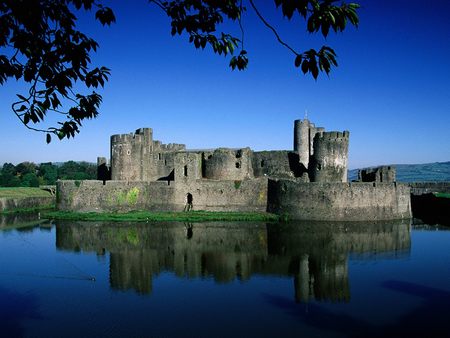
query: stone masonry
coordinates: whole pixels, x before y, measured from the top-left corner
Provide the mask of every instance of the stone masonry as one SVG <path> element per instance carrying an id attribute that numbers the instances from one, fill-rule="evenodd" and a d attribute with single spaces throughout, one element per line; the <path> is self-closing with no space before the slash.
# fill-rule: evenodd
<path id="1" fill-rule="evenodd" d="M 181 211 L 191 203 L 194 210 L 229 211 L 268 211 L 287 215 L 293 219 L 336 220 L 355 220 L 402 219 L 411 217 L 409 187 L 395 183 L 395 169 L 385 167 L 361 174 L 361 180 L 386 184 L 347 183 L 349 132 L 326 131 L 305 119 L 294 121 L 294 149 L 256 152 L 247 147 L 238 149 L 220 148 L 213 150 L 186 150 L 185 144 L 165 144 L 153 139 L 152 128 L 142 128 L 131 134 L 112 135 L 111 140 L 111 154 L 109 166 L 105 157 L 98 157 L 98 181 L 89 182 L 65 181 L 58 182 L 57 207 L 62 210 L 92 211 L 168 210 Z"/>

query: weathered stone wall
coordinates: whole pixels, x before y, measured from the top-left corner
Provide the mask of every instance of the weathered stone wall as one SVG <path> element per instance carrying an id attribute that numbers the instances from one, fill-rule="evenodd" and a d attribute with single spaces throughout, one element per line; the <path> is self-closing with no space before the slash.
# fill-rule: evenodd
<path id="1" fill-rule="evenodd" d="M 314 138 L 314 153 L 311 159 L 309 168 L 310 178 L 311 182 L 347 182 L 348 156 L 349 134 L 348 130 L 343 132 L 329 132 L 317 133 Z"/>
<path id="2" fill-rule="evenodd" d="M 182 153 L 176 153 L 174 157 L 174 174 L 176 182 L 185 182 L 194 181 L 202 178 L 202 155 L 197 153 L 180 152 Z"/>
<path id="3" fill-rule="evenodd" d="M 415 182 L 413 183 L 408 183 L 411 189 L 411 194 L 415 195 L 419 195 L 433 193 L 437 192 L 440 193 L 450 193 L 450 182 Z"/>
<path id="4" fill-rule="evenodd" d="M 396 168 L 393 166 L 381 166 L 379 167 L 362 169 L 358 171 L 358 181 L 363 182 L 383 182 L 387 183 L 396 181 Z"/>
<path id="5" fill-rule="evenodd" d="M 172 210 L 175 188 L 166 181 L 148 182 L 136 181 L 132 182 L 120 181 L 106 181 L 105 185 L 100 181 L 57 181 L 57 206 L 58 210 L 65 210 L 87 212 L 91 211 L 95 212 L 112 211 L 124 212 L 134 210 Z"/>
<path id="6" fill-rule="evenodd" d="M 185 184 L 176 183 L 178 193 L 176 197 L 176 204 L 178 209 L 186 203 L 186 197 L 187 193 L 191 193 L 193 197 L 193 202 L 194 210 L 225 211 L 266 211 L 267 203 L 267 190 L 268 178 L 258 178 L 250 180 L 221 181 L 207 180 L 199 180 Z"/>
<path id="7" fill-rule="evenodd" d="M 305 118 L 304 120 L 294 120 L 294 151 L 298 153 L 299 157 L 299 162 L 303 167 L 303 171 L 306 171 L 308 169 L 311 158 L 314 153 L 314 146 L 313 142 L 314 138 L 317 133 L 323 133 L 325 129 L 321 127 L 316 127 L 314 123 Z"/>
<path id="8" fill-rule="evenodd" d="M 46 207 L 55 204 L 55 197 L 50 195 L 47 197 L 34 197 L 12 198 L 0 198 L 0 211 L 12 210 L 17 209 L 37 208 Z"/>
<path id="9" fill-rule="evenodd" d="M 310 220 L 350 221 L 375 220 L 406 219 L 411 217 L 410 190 L 406 184 L 386 183 L 300 183 L 290 180 L 269 180 L 269 190 L 268 211 L 280 214 L 287 214 L 291 219 Z"/>
<path id="10" fill-rule="evenodd" d="M 124 212 L 134 210 L 155 210 L 164 211 L 169 210 L 182 211 L 186 204 L 186 197 L 189 192 L 192 196 L 194 210 L 224 211 L 265 211 L 267 204 L 267 178 L 238 181 L 215 181 L 211 180 L 179 181 L 168 182 L 164 181 L 149 182 L 137 181 L 133 182 L 117 181 L 107 181 L 105 185 L 100 181 L 57 181 L 57 209 L 62 210 L 89 212 L 115 211 Z"/>
<path id="11" fill-rule="evenodd" d="M 299 156 L 296 152 L 288 151 L 262 151 L 260 152 L 254 152 L 252 158 L 253 173 L 255 177 L 261 177 L 265 176 L 272 177 L 287 178 L 300 177 L 305 171 L 299 162 Z"/>
<path id="12" fill-rule="evenodd" d="M 111 176 L 112 180 L 120 180 L 137 181 L 142 179 L 146 168 L 146 156 L 151 152 L 152 138 L 152 129 L 147 128 L 137 130 L 135 134 L 131 134 L 115 135 L 111 136 Z"/>
<path id="13" fill-rule="evenodd" d="M 236 150 L 227 148 L 217 148 L 213 153 L 208 155 L 204 160 L 204 172 L 205 178 L 217 180 L 242 180 L 253 177 L 252 158 L 251 160 L 252 154 L 250 148 L 245 148 Z"/>
<path id="14" fill-rule="evenodd" d="M 299 161 L 305 168 L 308 168 L 311 147 L 310 146 L 310 121 L 306 119 L 302 120 L 294 120 L 294 151 L 299 153 Z"/>
<path id="15" fill-rule="evenodd" d="M 153 141 L 153 132 L 151 128 L 140 128 L 133 134 L 113 135 L 111 138 L 111 180 L 139 181 L 153 181 L 169 176 L 174 168 L 174 157 L 177 152 L 185 150 L 185 144 L 163 144 L 159 141 Z"/>

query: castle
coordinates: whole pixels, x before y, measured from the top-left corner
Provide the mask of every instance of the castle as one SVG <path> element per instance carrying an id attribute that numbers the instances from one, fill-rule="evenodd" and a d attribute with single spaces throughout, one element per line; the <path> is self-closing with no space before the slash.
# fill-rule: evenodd
<path id="1" fill-rule="evenodd" d="M 236 149 L 220 148 L 213 150 L 187 150 L 185 144 L 165 144 L 153 139 L 153 131 L 149 128 L 138 129 L 134 134 L 112 135 L 111 140 L 111 154 L 109 167 L 106 157 L 98 157 L 98 181 L 58 181 L 57 207 L 61 210 L 94 211 L 168 210 L 180 211 L 188 209 L 219 211 L 267 211 L 288 216 L 293 219 L 322 220 L 381 220 L 411 218 L 409 187 L 395 182 L 395 168 L 386 167 L 360 173 L 360 182 L 347 183 L 349 132 L 327 132 L 321 127 L 317 127 L 307 119 L 294 121 L 293 151 L 253 151 L 249 148 Z"/>

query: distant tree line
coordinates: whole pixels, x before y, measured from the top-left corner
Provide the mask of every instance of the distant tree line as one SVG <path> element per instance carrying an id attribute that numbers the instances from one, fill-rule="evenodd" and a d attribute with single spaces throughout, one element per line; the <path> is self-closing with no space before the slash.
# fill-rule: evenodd
<path id="1" fill-rule="evenodd" d="M 15 165 L 6 162 L 2 167 L 0 173 L 0 186 L 5 187 L 37 187 L 41 185 L 54 185 L 58 179 L 79 180 L 83 180 L 96 179 L 97 173 L 97 166 L 94 164 L 86 162 L 81 162 L 69 161 L 57 165 L 50 162 L 46 163 L 36 164 L 32 162 L 25 162 Z"/>

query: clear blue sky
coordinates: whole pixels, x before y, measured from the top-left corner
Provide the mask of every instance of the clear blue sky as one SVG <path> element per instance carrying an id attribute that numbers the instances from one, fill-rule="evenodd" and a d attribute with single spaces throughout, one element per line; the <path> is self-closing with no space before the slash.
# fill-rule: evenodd
<path id="1" fill-rule="evenodd" d="M 112 69 L 112 78 L 101 93 L 104 99 L 99 118 L 85 123 L 80 134 L 73 139 L 46 144 L 44 135 L 29 131 L 20 125 L 10 109 L 16 93 L 21 90 L 20 84 L 11 81 L 0 89 L 0 164 L 4 162 L 85 160 L 95 162 L 97 156 L 109 156 L 109 138 L 111 134 L 127 133 L 141 127 L 153 127 L 155 138 L 165 142 L 185 143 L 188 148 L 243 147 L 248 146 L 255 150 L 292 149 L 294 119 L 303 118 L 307 108 L 309 119 L 328 130 L 350 130 L 350 168 L 391 163 L 420 163 L 450 160 L 450 7 L 449 0 L 362 0 L 359 29 L 350 28 L 342 34 L 331 34 L 326 42 L 321 36 L 307 35 L 302 21 L 285 22 L 270 0 L 257 0 L 263 13 L 271 23 L 279 27 L 280 36 L 299 50 L 319 47 L 324 43 L 331 45 L 337 52 L 339 65 L 329 76 L 321 75 L 317 81 L 300 73 L 293 65 L 294 58 L 257 19 L 250 9 L 244 19 L 246 48 L 250 58 L 249 69 L 243 72 L 231 71 L 228 67 L 228 59 L 195 49 L 187 43 L 187 36 L 171 37 L 169 21 L 159 9 L 143 0 L 128 2 L 111 1 L 107 3 L 115 10 L 117 23 L 106 29 L 92 19 L 93 14 L 81 16 L 81 28 L 99 42 L 100 48 L 93 59 L 96 65 L 105 65 Z"/>

